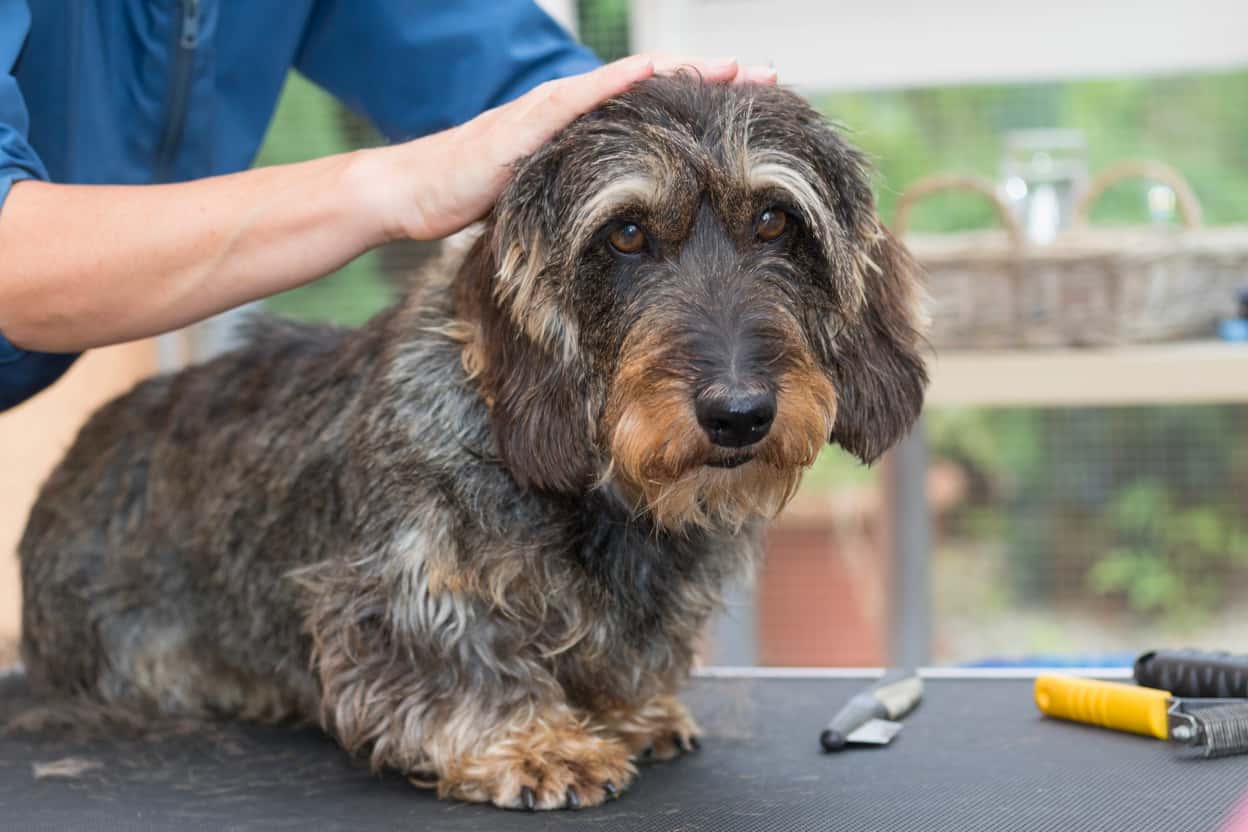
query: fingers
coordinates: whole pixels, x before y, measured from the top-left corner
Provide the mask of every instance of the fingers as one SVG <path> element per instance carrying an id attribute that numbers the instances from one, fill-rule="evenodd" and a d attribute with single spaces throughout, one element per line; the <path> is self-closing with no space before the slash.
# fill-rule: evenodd
<path id="1" fill-rule="evenodd" d="M 694 72 L 707 82 L 714 83 L 745 83 L 774 84 L 777 80 L 777 74 L 774 68 L 757 65 L 741 65 L 734 59 L 703 59 L 669 55 L 665 53 L 648 53 L 653 63 L 655 74 L 669 75 L 682 70 Z"/>
<path id="2" fill-rule="evenodd" d="M 655 53 L 650 55 L 655 68 L 655 74 L 670 75 L 682 70 L 694 72 L 702 77 L 705 81 L 713 83 L 731 82 L 739 74 L 739 65 L 735 59 L 702 59 Z"/>
<path id="3" fill-rule="evenodd" d="M 751 83 L 774 84 L 777 76 L 773 68 L 758 66 L 740 66 L 735 59 L 702 59 L 673 56 L 661 53 L 649 53 L 629 57 L 605 65 L 591 72 L 546 83 L 519 99 L 513 109 L 527 117 L 532 114 L 543 127 L 541 135 L 551 135 L 560 128 L 604 101 L 624 91 L 635 83 L 656 74 L 672 74 L 681 70 L 693 71 L 710 83 Z"/>
<path id="4" fill-rule="evenodd" d="M 755 65 L 742 67 L 732 83 L 743 84 L 752 83 L 756 84 L 773 85 L 777 83 L 778 75 L 776 70 L 772 67 Z"/>
<path id="5" fill-rule="evenodd" d="M 607 64 L 591 72 L 550 82 L 529 93 L 542 99 L 542 117 L 559 126 L 565 124 L 611 97 L 625 91 L 633 84 L 655 74 L 654 61 L 648 55 L 636 55 Z"/>

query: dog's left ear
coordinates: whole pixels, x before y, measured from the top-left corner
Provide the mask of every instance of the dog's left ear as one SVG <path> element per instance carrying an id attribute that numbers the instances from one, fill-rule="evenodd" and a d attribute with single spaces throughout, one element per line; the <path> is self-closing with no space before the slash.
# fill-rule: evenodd
<path id="1" fill-rule="evenodd" d="M 834 203 L 830 206 L 843 235 L 840 245 L 848 247 L 849 269 L 861 287 L 860 302 L 839 321 L 831 349 L 829 370 L 837 393 L 837 412 L 830 439 L 869 465 L 907 434 L 921 411 L 928 378 L 922 353 L 926 326 L 920 270 L 904 246 L 879 221 L 865 171 L 868 167 L 863 156 L 844 141 L 835 130 L 820 120 L 809 125 L 814 137 L 818 166 Z"/>
<path id="2" fill-rule="evenodd" d="M 877 225 L 872 240 L 861 241 L 867 255 L 863 262 L 864 302 L 856 321 L 847 322 L 834 343 L 832 374 L 839 404 L 830 439 L 869 464 L 907 434 L 921 411 L 928 378 L 922 354 L 924 314 L 920 305 L 919 269 L 903 246 L 888 231 Z"/>

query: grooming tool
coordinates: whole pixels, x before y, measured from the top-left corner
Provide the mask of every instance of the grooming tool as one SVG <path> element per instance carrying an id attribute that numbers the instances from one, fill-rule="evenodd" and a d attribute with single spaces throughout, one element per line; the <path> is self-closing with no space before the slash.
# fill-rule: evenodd
<path id="1" fill-rule="evenodd" d="M 1184 649 L 1146 652 L 1137 659 L 1134 666 L 1134 679 L 1138 684 L 1170 691 L 1176 698 L 1235 698 L 1248 699 L 1248 655 L 1234 655 L 1230 653 Z"/>
<path id="2" fill-rule="evenodd" d="M 1185 699 L 1173 697 L 1169 691 L 1116 682 L 1058 676 L 1040 676 L 1035 680 L 1034 691 L 1036 705 L 1042 713 L 1050 716 L 1158 738 L 1201 749 L 1204 757 L 1219 757 L 1248 752 L 1248 701 L 1241 699 Z"/>
<path id="3" fill-rule="evenodd" d="M 820 735 L 820 743 L 825 752 L 839 751 L 849 744 L 862 744 L 881 745 L 888 744 L 901 729 L 901 723 L 896 721 L 911 711 L 920 701 L 923 690 L 922 680 L 914 672 L 894 671 L 887 674 L 866 690 L 854 696 L 835 716 Z"/>

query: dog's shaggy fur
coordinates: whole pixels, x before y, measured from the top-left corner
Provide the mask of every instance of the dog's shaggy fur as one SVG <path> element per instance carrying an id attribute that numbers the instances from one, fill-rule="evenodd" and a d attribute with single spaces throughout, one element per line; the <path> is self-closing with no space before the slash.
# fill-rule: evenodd
<path id="1" fill-rule="evenodd" d="M 96 413 L 44 488 L 20 546 L 24 586 L 24 660 L 37 685 L 107 704 L 176 714 L 318 719 L 346 748 L 458 798 L 533 809 L 593 805 L 629 785 L 642 752 L 664 759 L 697 746 L 697 726 L 673 695 L 694 661 L 695 644 L 727 578 L 748 571 L 757 556 L 761 520 L 779 511 L 826 440 L 872 461 L 908 429 L 920 409 L 925 384 L 916 275 L 908 256 L 877 221 L 863 159 L 795 95 L 777 88 L 712 86 L 679 77 L 647 81 L 582 118 L 522 164 L 460 269 L 419 280 L 402 302 L 357 331 L 271 323 L 246 348 L 180 374 L 148 381 Z M 700 398 L 744 387 L 775 396 L 774 422 L 763 441 L 743 447 L 716 445 L 695 412 Z M 645 236 L 641 250 L 626 254 L 611 245 L 624 223 Z M 783 234 L 760 239 L 759 217 L 783 211 Z"/>

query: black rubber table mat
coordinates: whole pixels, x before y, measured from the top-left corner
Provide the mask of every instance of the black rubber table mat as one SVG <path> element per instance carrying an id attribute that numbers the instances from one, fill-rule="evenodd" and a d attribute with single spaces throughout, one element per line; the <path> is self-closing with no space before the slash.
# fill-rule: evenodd
<path id="1" fill-rule="evenodd" d="M 213 830 L 558 830 L 574 828 L 652 832 L 767 832 L 783 830 L 958 830 L 1112 830 L 1182 832 L 1214 829 L 1248 784 L 1248 756 L 1208 760 L 1189 757 L 1165 742 L 1041 718 L 1032 706 L 1030 680 L 928 680 L 925 700 L 890 747 L 825 755 L 818 752 L 817 733 L 833 711 L 865 683 L 859 679 L 705 679 L 694 682 L 686 696 L 706 731 L 702 751 L 672 763 L 645 766 L 637 782 L 617 801 L 588 811 L 528 814 L 439 801 L 397 777 L 375 778 L 349 760 L 331 741 L 313 731 L 234 726 L 146 741 L 73 742 L 49 737 L 0 737 L 0 830 Z M 73 777 L 34 777 L 35 766 L 70 758 L 96 765 Z M 22 707 L 25 693 L 13 679 L 0 683 L 0 718 Z"/>

